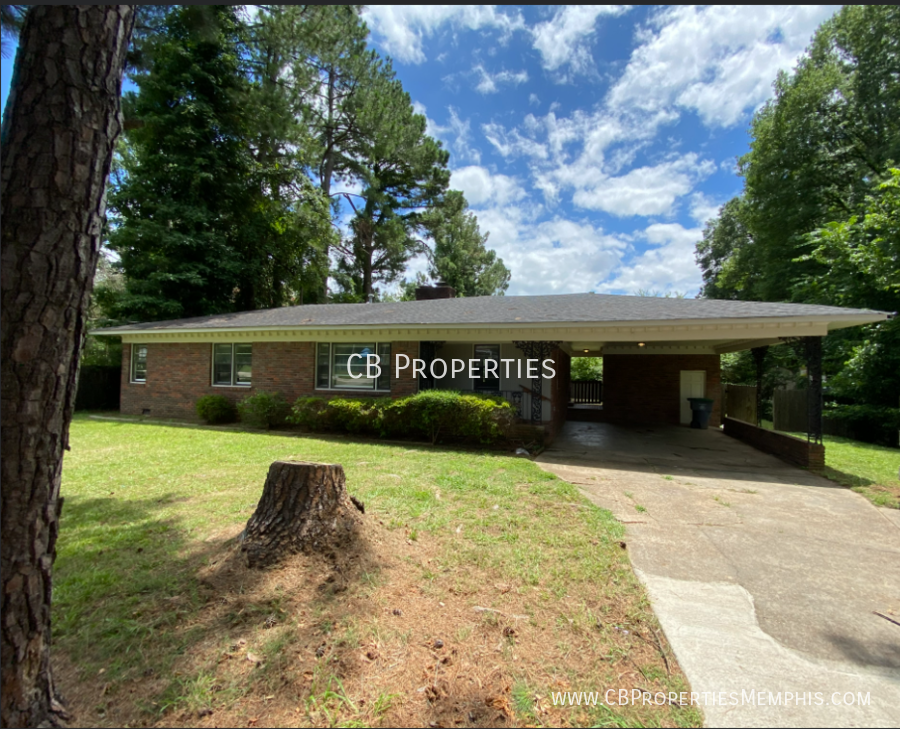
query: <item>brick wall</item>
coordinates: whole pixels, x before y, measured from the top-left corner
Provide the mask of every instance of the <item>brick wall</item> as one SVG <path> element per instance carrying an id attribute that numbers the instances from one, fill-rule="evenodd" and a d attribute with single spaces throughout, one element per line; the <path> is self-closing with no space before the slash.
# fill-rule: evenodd
<path id="1" fill-rule="evenodd" d="M 196 418 L 195 403 L 199 397 L 209 394 L 222 395 L 235 402 L 255 392 L 263 391 L 282 394 L 290 403 L 302 396 L 365 397 L 376 393 L 332 393 L 315 390 L 315 342 L 253 342 L 253 374 L 251 387 L 224 387 L 211 385 L 212 344 L 206 343 L 168 343 L 147 345 L 147 383 L 130 383 L 131 344 L 123 345 L 121 413 L 138 416 L 146 412 L 153 417 Z M 401 372 L 401 378 L 392 383 L 392 397 L 399 397 L 417 392 L 417 382 L 412 380 L 411 367 Z M 418 357 L 418 342 L 393 342 L 392 359 L 400 352 L 411 357 Z"/>
<path id="2" fill-rule="evenodd" d="M 252 377 L 253 387 L 261 391 L 281 393 L 291 403 L 298 398 L 315 394 L 315 343 L 307 342 L 258 342 L 253 344 L 253 368 Z"/>
<path id="3" fill-rule="evenodd" d="M 249 389 L 211 387 L 211 344 L 176 344 L 147 344 L 147 381 L 143 383 L 130 383 L 131 344 L 123 344 L 123 374 L 121 398 L 121 413 L 137 415 L 144 413 L 156 417 L 195 418 L 195 402 L 201 395 L 216 393 L 234 400 L 247 394 Z"/>
<path id="4" fill-rule="evenodd" d="M 412 360 L 419 357 L 419 341 L 391 342 L 391 379 L 391 397 L 397 398 L 415 394 L 418 390 L 418 381 L 412 376 Z M 410 358 L 410 365 L 399 372 L 401 377 L 397 378 L 396 362 L 398 354 L 404 354 Z"/>
<path id="5" fill-rule="evenodd" d="M 706 370 L 706 396 L 714 400 L 713 410 L 709 421 L 711 426 L 718 427 L 721 422 L 721 403 L 720 360 L 718 355 L 612 354 L 604 356 L 603 393 L 604 397 L 603 410 L 604 419 L 614 422 L 656 423 L 678 425 L 680 421 L 681 398 L 680 391 L 680 371 L 685 370 Z"/>
<path id="6" fill-rule="evenodd" d="M 761 428 L 737 419 L 726 417 L 724 421 L 724 434 L 737 438 L 762 451 L 776 456 L 790 463 L 813 470 L 820 470 L 824 468 L 825 449 L 824 445 L 811 443 L 803 439 L 782 433 Z"/>

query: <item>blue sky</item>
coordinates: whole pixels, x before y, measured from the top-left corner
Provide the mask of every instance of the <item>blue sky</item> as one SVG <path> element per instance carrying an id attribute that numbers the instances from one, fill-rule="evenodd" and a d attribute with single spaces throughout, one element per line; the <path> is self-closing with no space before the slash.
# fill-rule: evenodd
<path id="1" fill-rule="evenodd" d="M 710 7 L 584 6 L 418 6 L 368 6 L 365 12 L 374 48 L 393 58 L 395 70 L 434 135 L 451 151 L 452 187 L 463 190 L 490 242 L 513 272 L 509 294 L 596 292 L 633 293 L 639 289 L 696 293 L 701 282 L 693 251 L 706 220 L 742 187 L 734 171 L 735 159 L 748 150 L 748 127 L 753 111 L 769 97 L 777 71 L 791 69 L 819 24 L 835 12 L 837 6 L 714 6 Z M 12 58 L 2 63 L 2 100 L 5 105 Z M 424 269 L 424 261 L 414 261 L 409 273 Z"/>
<path id="2" fill-rule="evenodd" d="M 463 190 L 490 242 L 513 272 L 509 294 L 596 292 L 633 293 L 639 289 L 697 293 L 701 279 L 693 254 L 705 221 L 742 186 L 734 171 L 735 159 L 747 151 L 751 113 L 769 98 L 777 71 L 791 69 L 818 27 L 837 7 L 731 6 L 696 7 L 596 6 L 537 7 L 483 6 L 369 6 L 365 13 L 376 49 L 393 57 L 397 74 L 428 121 L 431 132 L 451 149 L 452 186 Z"/>

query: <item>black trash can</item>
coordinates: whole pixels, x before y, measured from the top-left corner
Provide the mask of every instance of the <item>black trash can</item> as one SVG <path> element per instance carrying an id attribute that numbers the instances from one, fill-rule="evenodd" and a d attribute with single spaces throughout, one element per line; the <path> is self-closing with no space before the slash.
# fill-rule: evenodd
<path id="1" fill-rule="evenodd" d="M 702 429 L 707 429 L 713 406 L 714 400 L 709 398 L 688 398 L 692 411 L 692 419 L 690 425 L 691 428 Z"/>

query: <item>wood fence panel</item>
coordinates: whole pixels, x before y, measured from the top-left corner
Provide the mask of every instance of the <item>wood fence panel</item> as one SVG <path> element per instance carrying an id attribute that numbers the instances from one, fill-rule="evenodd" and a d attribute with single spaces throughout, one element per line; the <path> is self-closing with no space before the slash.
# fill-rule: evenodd
<path id="1" fill-rule="evenodd" d="M 773 394 L 773 427 L 775 431 L 808 433 L 808 390 L 796 390 L 776 389 Z"/>
<path id="2" fill-rule="evenodd" d="M 757 423 L 756 402 L 756 387 L 752 386 L 728 384 L 725 388 L 725 415 L 754 425 Z"/>

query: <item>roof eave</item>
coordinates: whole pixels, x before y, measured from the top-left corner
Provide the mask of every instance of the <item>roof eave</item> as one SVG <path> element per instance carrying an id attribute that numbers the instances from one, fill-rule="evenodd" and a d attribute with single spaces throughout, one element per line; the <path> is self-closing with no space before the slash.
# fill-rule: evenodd
<path id="1" fill-rule="evenodd" d="M 738 317 L 666 319 L 646 320 L 640 319 L 605 321 L 529 322 L 411 323 L 368 323 L 346 324 L 245 326 L 132 328 L 112 328 L 92 330 L 88 333 L 93 336 L 134 336 L 165 333 L 182 335 L 199 334 L 262 332 L 332 332 L 394 329 L 431 331 L 477 329 L 565 329 L 612 329 L 624 327 L 643 328 L 664 327 L 745 325 L 751 323 L 762 323 L 787 322 L 817 324 L 826 324 L 829 330 L 885 321 L 891 317 L 891 313 L 876 311 L 855 311 L 844 314 L 812 315 L 783 315 L 752 317 Z"/>

